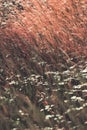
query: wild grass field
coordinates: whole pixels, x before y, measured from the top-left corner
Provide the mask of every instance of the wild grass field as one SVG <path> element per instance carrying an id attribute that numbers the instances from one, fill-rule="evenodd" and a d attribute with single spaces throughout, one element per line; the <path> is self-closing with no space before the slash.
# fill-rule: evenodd
<path id="1" fill-rule="evenodd" d="M 87 130 L 87 1 L 85 0 L 28 0 L 0 0 L 0 130 L 64 130 Z"/>

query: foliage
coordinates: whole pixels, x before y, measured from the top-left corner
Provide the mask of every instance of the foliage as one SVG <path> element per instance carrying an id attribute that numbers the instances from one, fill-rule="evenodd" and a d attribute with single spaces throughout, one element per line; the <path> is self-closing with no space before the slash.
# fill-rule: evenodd
<path id="1" fill-rule="evenodd" d="M 32 1 L 24 0 L 26 1 L 12 0 L 0 0 L 0 15 L 1 13 L 0 22 L 0 130 L 35 130 L 74 130 L 85 130 L 87 127 L 87 116 L 86 111 L 87 103 L 87 35 L 86 37 L 87 29 L 87 11 L 86 0 L 79 1 L 75 0 L 60 1 L 58 6 L 57 0 L 51 1 L 53 0 L 46 1 L 40 0 Z"/>

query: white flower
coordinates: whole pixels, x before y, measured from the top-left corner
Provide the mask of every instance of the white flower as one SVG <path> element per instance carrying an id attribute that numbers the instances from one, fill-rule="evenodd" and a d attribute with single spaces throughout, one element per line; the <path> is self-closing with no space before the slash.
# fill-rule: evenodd
<path id="1" fill-rule="evenodd" d="M 9 85 L 14 85 L 16 82 L 14 80 L 10 82 Z"/>
<path id="2" fill-rule="evenodd" d="M 53 117 L 55 116 L 53 115 L 47 115 L 46 114 L 45 119 L 48 120 Z"/>

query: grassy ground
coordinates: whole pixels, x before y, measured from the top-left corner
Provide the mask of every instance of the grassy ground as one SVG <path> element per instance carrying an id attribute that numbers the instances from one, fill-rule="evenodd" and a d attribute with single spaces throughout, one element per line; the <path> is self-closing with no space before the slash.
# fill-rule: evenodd
<path id="1" fill-rule="evenodd" d="M 57 130 L 86 130 L 87 128 L 87 79 L 87 18 L 86 1 L 74 1 L 68 0 L 65 4 L 64 1 L 59 2 L 56 0 L 53 3 L 51 0 L 47 1 L 39 1 L 37 0 L 32 2 L 27 0 L 19 2 L 11 1 L 0 1 L 0 15 L 1 13 L 0 22 L 0 130 Z"/>
<path id="2" fill-rule="evenodd" d="M 54 58 L 58 58 L 59 62 L 56 63 L 56 59 L 51 60 L 49 61 L 50 56 L 44 53 L 47 57 L 45 57 L 45 55 L 43 60 L 43 55 L 37 56 L 37 54 L 33 55 L 29 60 L 30 61 L 26 61 L 26 58 L 23 58 L 19 50 L 17 51 L 16 49 L 15 53 L 7 55 L 5 60 L 0 54 L 1 58 L 0 79 L 0 110 L 1 122 L 0 129 L 3 130 L 3 129 L 10 130 L 10 129 L 15 130 L 13 129 L 23 130 L 27 128 L 31 130 L 36 129 L 38 130 L 43 128 L 48 129 L 54 128 L 55 130 L 59 128 L 67 130 L 69 129 L 85 130 L 87 126 L 87 117 L 86 112 L 87 102 L 86 104 L 87 98 L 87 62 L 84 57 L 78 57 L 77 60 L 81 60 L 76 63 L 72 62 L 68 63 L 64 61 L 63 56 L 61 60 L 58 56 Z M 62 55 L 61 53 L 60 56 Z M 52 58 L 53 54 L 51 57 Z M 48 127 L 50 128 L 45 128 Z"/>

